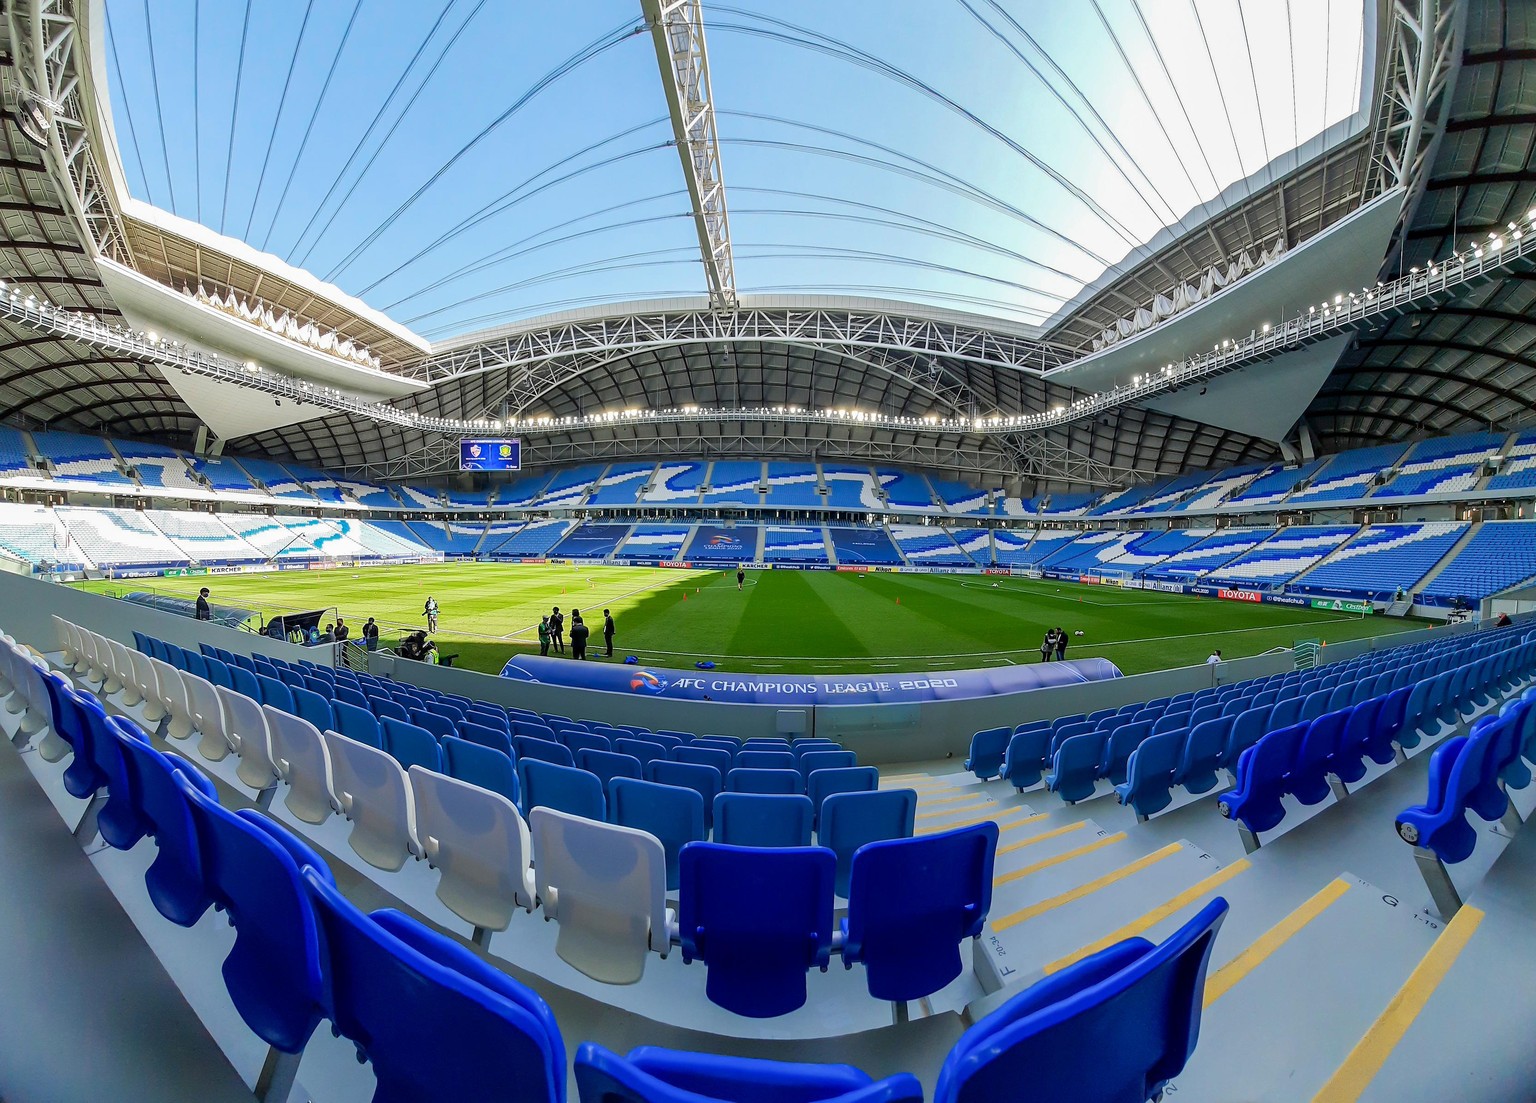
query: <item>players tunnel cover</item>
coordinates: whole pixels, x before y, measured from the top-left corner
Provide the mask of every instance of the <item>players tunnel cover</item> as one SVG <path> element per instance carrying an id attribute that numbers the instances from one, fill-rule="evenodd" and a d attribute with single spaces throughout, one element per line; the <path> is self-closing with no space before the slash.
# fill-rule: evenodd
<path id="1" fill-rule="evenodd" d="M 504 678 L 557 686 L 678 699 L 761 704 L 855 704 L 900 703 L 977 698 L 1057 686 L 1073 685 L 1120 677 L 1122 672 L 1108 659 L 1094 658 L 1021 666 L 954 671 L 857 675 L 772 675 L 581 663 L 549 657 L 521 656 L 507 662 L 500 675 Z"/>

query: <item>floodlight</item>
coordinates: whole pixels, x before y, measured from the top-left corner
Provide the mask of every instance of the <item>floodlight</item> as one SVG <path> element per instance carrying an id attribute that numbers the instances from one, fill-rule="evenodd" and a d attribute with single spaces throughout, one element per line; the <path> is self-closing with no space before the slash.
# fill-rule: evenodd
<path id="1" fill-rule="evenodd" d="M 54 109 L 49 102 L 31 93 L 23 91 L 19 95 L 17 105 L 11 115 L 21 133 L 33 144 L 41 149 L 47 149 L 54 119 Z"/>

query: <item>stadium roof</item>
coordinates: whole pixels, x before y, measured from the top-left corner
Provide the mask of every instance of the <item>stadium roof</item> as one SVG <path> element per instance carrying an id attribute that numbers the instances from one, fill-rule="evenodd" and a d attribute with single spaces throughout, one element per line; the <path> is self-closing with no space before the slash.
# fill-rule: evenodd
<path id="1" fill-rule="evenodd" d="M 84 189 L 22 137 L 9 85 L 0 275 L 64 306 L 115 320 L 129 275 L 270 312 L 311 343 L 344 339 L 408 386 L 395 404 L 446 418 L 710 405 L 843 407 L 912 416 L 1047 410 L 1073 402 L 1087 382 L 1040 376 L 1128 326 L 1134 336 L 1177 290 L 1239 266 L 1284 270 L 1397 177 L 1408 183 L 1400 267 L 1450 252 L 1449 229 L 1486 234 L 1529 208 L 1533 37 L 1523 6 L 1498 0 L 1426 1 L 1445 55 L 1421 89 L 1427 172 L 1389 172 L 1391 138 L 1407 119 L 1396 4 L 1291 3 L 1291 27 L 1269 25 L 1280 6 L 1230 3 L 1144 9 L 1107 0 L 1053 10 L 976 0 L 902 7 L 903 20 L 863 5 L 704 7 L 741 303 L 815 310 L 843 328 L 873 312 L 1028 351 L 1040 368 L 897 342 L 870 349 L 845 341 L 681 339 L 497 367 L 509 334 L 547 334 L 559 322 L 700 310 L 706 288 L 650 39 L 629 4 L 565 6 L 535 33 L 492 34 L 507 6 L 454 2 L 414 9 L 406 23 L 380 28 L 363 12 L 341 46 L 351 5 L 195 5 L 184 11 L 80 0 L 17 0 L 7 6 L 7 37 L 42 7 L 86 27 L 84 80 L 112 88 L 81 110 L 104 188 Z M 655 451 L 854 455 L 1088 482 L 1270 456 L 1282 430 L 1239 425 L 1206 407 L 1125 405 L 1024 440 L 851 425 L 807 430 L 764 421 L 544 433 L 528 452 L 536 462 Z M 245 424 L 175 373 L 51 340 L 6 322 L 3 418 L 178 439 L 207 423 L 230 442 L 335 467 L 377 462 L 400 474 L 429 472 L 447 457 L 442 437 L 316 408 L 286 408 Z M 1397 319 L 1344 357 L 1307 414 L 1324 448 L 1402 435 L 1411 423 L 1447 431 L 1520 416 L 1531 367 L 1521 278 L 1483 283 L 1431 317 Z M 388 105 L 357 158 L 344 159 L 380 103 Z M 75 194 L 114 200 L 115 209 L 71 211 Z M 1287 399 L 1301 413 L 1322 378 Z M 198 302 L 210 334 L 231 325 Z M 280 366 L 301 376 L 312 366 L 291 353 Z M 1200 328 L 1174 319 L 1158 339 Z M 491 330 L 440 339 L 494 319 Z"/>

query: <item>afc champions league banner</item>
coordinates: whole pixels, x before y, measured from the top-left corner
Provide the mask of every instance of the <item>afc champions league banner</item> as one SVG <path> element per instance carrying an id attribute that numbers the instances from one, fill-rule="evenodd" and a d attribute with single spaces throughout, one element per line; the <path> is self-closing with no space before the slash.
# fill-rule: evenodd
<path id="1" fill-rule="evenodd" d="M 680 670 L 629 664 L 604 664 L 541 656 L 520 656 L 508 661 L 500 675 L 504 678 L 547 685 L 686 700 L 785 705 L 880 704 L 978 698 L 1057 686 L 1081 684 L 1123 676 L 1114 663 L 1100 658 L 960 671 L 859 675 L 779 675 L 734 673 L 710 670 Z"/>

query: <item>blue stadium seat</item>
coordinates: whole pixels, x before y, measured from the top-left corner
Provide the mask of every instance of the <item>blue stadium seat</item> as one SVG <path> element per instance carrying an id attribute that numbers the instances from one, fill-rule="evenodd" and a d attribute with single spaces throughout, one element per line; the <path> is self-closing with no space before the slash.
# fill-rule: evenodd
<path id="1" fill-rule="evenodd" d="M 500 794 L 516 805 L 520 804 L 521 788 L 513 762 L 509 756 L 498 750 L 458 737 L 449 736 L 442 740 L 443 772 L 449 776 Z"/>
<path id="2" fill-rule="evenodd" d="M 332 702 L 322 695 L 307 688 L 290 687 L 294 703 L 293 713 L 311 723 L 319 731 L 336 730 L 336 722 Z"/>
<path id="3" fill-rule="evenodd" d="M 1240 823 L 1256 835 L 1277 826 L 1286 814 L 1281 800 L 1287 791 L 1288 773 L 1309 723 L 1295 723 L 1269 733 L 1242 754 L 1238 763 L 1236 788 L 1222 795 L 1218 808 L 1222 816 Z"/>
<path id="4" fill-rule="evenodd" d="M 1186 734 L 1180 730 L 1153 735 L 1143 741 L 1131 755 L 1127 765 L 1127 781 L 1115 788 L 1118 802 L 1133 809 L 1139 819 L 1145 819 L 1167 807 L 1172 801 L 1171 789 L 1174 776 L 1179 764 Z"/>
<path id="5" fill-rule="evenodd" d="M 184 777 L 214 802 L 218 797 L 212 783 L 194 766 L 174 754 L 157 752 L 126 717 L 113 717 L 112 728 L 119 735 L 132 785 L 138 792 L 141 811 L 147 822 L 147 832 L 156 842 L 157 856 L 145 873 L 145 885 L 152 904 L 163 917 L 183 927 L 193 927 L 212 903 L 204 883 L 201 852 L 194 822 L 179 780 Z"/>
<path id="6" fill-rule="evenodd" d="M 719 771 L 722 777 L 731 770 L 734 764 L 734 756 L 731 751 L 715 746 L 706 746 L 696 743 L 678 747 L 669 753 L 669 758 L 673 761 L 680 763 L 709 766 Z"/>
<path id="7" fill-rule="evenodd" d="M 767 794 L 801 794 L 804 789 L 804 780 L 795 769 L 755 768 L 746 768 L 738 766 L 729 771 L 724 777 L 725 791 L 732 793 Z"/>
<path id="8" fill-rule="evenodd" d="M 581 752 L 590 750 L 608 752 L 612 751 L 612 741 L 608 736 L 594 733 L 590 732 L 572 732 L 563 734 L 561 740 L 571 751 L 574 757 Z"/>
<path id="9" fill-rule="evenodd" d="M 355 1044 L 374 1069 L 377 1103 L 432 1099 L 485 1100 L 512 1096 L 528 1103 L 564 1103 L 566 1072 L 565 1048 L 552 1013 L 537 994 L 456 943 L 391 908 L 364 915 L 313 868 L 302 875 L 327 947 L 325 979 L 336 1030 Z"/>
<path id="10" fill-rule="evenodd" d="M 868 843 L 857 851 L 852 860 L 848 912 L 842 923 L 844 965 L 865 964 L 868 990 L 874 998 L 896 1002 L 915 1000 L 937 993 L 962 973 L 959 943 L 980 937 L 990 907 L 998 826 L 991 821 L 929 836 Z"/>
<path id="11" fill-rule="evenodd" d="M 808 777 L 815 770 L 854 767 L 858 765 L 856 752 L 845 751 L 815 751 L 806 753 L 800 756 L 796 764 L 803 777 Z"/>
<path id="12" fill-rule="evenodd" d="M 204 883 L 211 900 L 226 913 L 237 934 L 221 971 L 230 997 L 245 1024 L 272 1048 L 287 1054 L 299 1054 L 327 1010 L 322 975 L 322 943 L 301 879 L 301 867 L 311 866 L 314 881 L 332 883 L 324 862 L 291 834 L 255 810 L 229 811 L 184 775 L 178 780 L 196 828 Z"/>
<path id="13" fill-rule="evenodd" d="M 1267 707 L 1258 707 L 1242 712 L 1234 719 L 1219 763 L 1220 767 L 1234 771 L 1242 752 L 1254 744 L 1269 730 L 1273 709 Z"/>
<path id="14" fill-rule="evenodd" d="M 1040 783 L 1046 766 L 1051 734 L 1049 727 L 1033 727 L 1028 730 L 1014 733 L 1008 741 L 1002 768 L 1004 778 L 1018 790 L 1022 791 Z"/>
<path id="15" fill-rule="evenodd" d="M 870 766 L 819 770 L 806 779 L 806 793 L 812 802 L 816 819 L 819 824 L 822 805 L 828 797 L 836 793 L 873 791 L 878 789 L 879 775 L 877 768 Z"/>
<path id="16" fill-rule="evenodd" d="M 1088 957 L 1023 991 L 967 1031 L 952 1049 L 939 1074 L 933 1103 L 990 1103 L 1019 1097 L 1020 1085 L 1027 1085 L 1032 1099 L 1140 1103 L 1160 1097 L 1166 1084 L 1183 1070 L 1197 1043 L 1206 973 L 1214 940 L 1229 907 L 1219 896 L 1159 946 L 1134 937 Z"/>
<path id="17" fill-rule="evenodd" d="M 812 831 L 813 809 L 809 798 L 802 795 L 769 794 L 749 792 L 722 792 L 714 800 L 714 840 L 719 843 L 748 847 L 789 847 L 810 845 Z"/>
<path id="18" fill-rule="evenodd" d="M 575 815 L 600 821 L 606 820 L 606 800 L 602 784 L 596 775 L 577 768 L 529 758 L 520 758 L 516 767 L 523 799 L 521 809 L 525 816 L 535 807 L 546 806 Z"/>
<path id="19" fill-rule="evenodd" d="M 259 675 L 257 679 L 259 690 L 259 703 L 269 705 L 281 711 L 295 714 L 295 704 L 290 686 L 277 679 Z"/>
<path id="20" fill-rule="evenodd" d="M 1475 849 L 1478 832 L 1467 820 L 1468 798 L 1477 791 L 1485 773 L 1493 744 L 1492 733 L 1486 730 L 1475 735 L 1454 737 L 1437 747 L 1431 754 L 1428 777 L 1428 797 L 1425 803 L 1406 809 L 1396 817 L 1396 829 L 1404 841 L 1431 852 L 1442 862 L 1453 864 L 1465 860 Z M 1496 815 L 1482 817 L 1496 820 L 1503 811 L 1502 806 Z M 1478 812 L 1492 812 L 1491 807 Z"/>
<path id="21" fill-rule="evenodd" d="M 231 688 L 236 692 L 253 700 L 259 701 L 261 693 L 257 675 L 245 668 L 237 666 L 230 669 Z"/>
<path id="22" fill-rule="evenodd" d="M 769 750 L 756 750 L 748 746 L 738 753 L 733 764 L 733 768 L 776 770 L 795 770 L 797 763 L 796 758 L 786 747 L 783 751 Z"/>
<path id="23" fill-rule="evenodd" d="M 610 784 L 614 778 L 642 779 L 643 771 L 641 762 L 630 755 L 595 749 L 582 749 L 576 753 L 577 767 L 597 775 L 606 797 L 611 791 Z"/>
<path id="24" fill-rule="evenodd" d="M 1367 698 L 1347 710 L 1332 765 L 1334 774 L 1345 784 L 1352 784 L 1362 779 L 1366 771 L 1365 763 L 1380 716 L 1388 698 L 1384 695 Z M 1390 762 L 1391 754 L 1389 745 L 1386 753 Z"/>
<path id="25" fill-rule="evenodd" d="M 806 1003 L 806 972 L 814 966 L 825 971 L 829 963 L 833 932 L 833 894 L 836 864 L 834 852 L 822 847 L 757 848 L 698 842 L 683 847 L 680 868 L 680 940 L 684 962 L 702 961 L 707 965 L 706 996 L 717 1005 L 745 1017 L 767 1018 L 792 1012 Z"/>
<path id="26" fill-rule="evenodd" d="M 723 789 L 723 779 L 719 769 L 710 765 L 664 760 L 648 763 L 646 780 L 666 785 L 684 786 L 698 792 L 703 801 L 703 811 L 706 832 L 713 827 L 713 800 Z"/>
<path id="27" fill-rule="evenodd" d="M 649 1047 L 638 1047 L 622 1058 L 598 1045 L 587 1041 L 576 1051 L 575 1076 L 583 1103 L 770 1103 L 776 1099 L 798 1103 L 922 1103 L 922 1086 L 911 1074 L 899 1073 L 876 1082 L 852 1066 L 788 1063 L 751 1058 L 695 1054 Z"/>
<path id="28" fill-rule="evenodd" d="M 667 758 L 667 747 L 650 739 L 628 738 L 621 738 L 614 741 L 614 750 L 618 753 L 629 755 L 640 761 L 643 770 L 648 763 L 655 760 Z"/>
<path id="29" fill-rule="evenodd" d="M 457 724 L 449 718 L 425 708 L 412 708 L 408 710 L 409 722 L 413 725 L 425 730 L 438 739 L 459 735 Z"/>
<path id="30" fill-rule="evenodd" d="M 1002 772 L 1005 754 L 1013 731 L 1007 727 L 996 727 L 976 732 L 971 738 L 969 755 L 963 765 L 979 779 L 985 781 L 999 776 Z"/>
<path id="31" fill-rule="evenodd" d="M 817 842 L 835 853 L 837 862 L 835 887 L 838 896 L 848 897 L 852 861 L 858 850 L 867 844 L 883 840 L 912 838 L 918 797 L 911 788 L 830 794 L 821 807 L 817 830 Z"/>
<path id="32" fill-rule="evenodd" d="M 356 741 L 381 749 L 383 745 L 382 729 L 378 720 L 371 711 L 350 705 L 338 699 L 332 706 L 335 719 L 334 730 Z"/>
<path id="33" fill-rule="evenodd" d="M 370 705 L 375 716 L 381 721 L 388 718 L 408 723 L 409 717 L 407 709 L 392 699 L 381 695 L 370 696 Z"/>
<path id="34" fill-rule="evenodd" d="M 1231 731 L 1235 724 L 1236 715 L 1226 715 L 1191 727 L 1182 751 L 1179 765 L 1176 769 L 1173 782 L 1194 794 L 1202 794 L 1215 787 L 1218 782 L 1216 771 L 1222 760 Z"/>
<path id="35" fill-rule="evenodd" d="M 1102 732 L 1092 731 L 1072 736 L 1062 741 L 1053 755 L 1052 770 L 1045 777 L 1046 788 L 1071 805 L 1094 795 L 1100 765 L 1104 755 L 1105 737 Z"/>
<path id="36" fill-rule="evenodd" d="M 505 729 L 480 724 L 472 720 L 466 720 L 459 728 L 459 737 L 500 752 L 509 758 L 513 757 L 514 753 L 510 737 Z"/>
<path id="37" fill-rule="evenodd" d="M 703 797 L 693 788 L 616 777 L 609 787 L 609 809 L 612 822 L 646 831 L 661 841 L 666 854 L 668 891 L 678 889 L 680 852 L 687 843 L 706 839 Z"/>
<path id="38" fill-rule="evenodd" d="M 571 751 L 561 743 L 525 735 L 513 735 L 512 742 L 519 765 L 526 760 L 542 761 L 574 768 L 574 757 Z"/>
<path id="39" fill-rule="evenodd" d="M 427 730 L 416 725 L 386 718 L 381 725 L 383 736 L 383 750 L 398 762 L 403 770 L 408 770 L 412 764 L 437 772 L 442 772 L 441 752 L 437 739 Z"/>
<path id="40" fill-rule="evenodd" d="M 1117 786 L 1125 782 L 1128 759 L 1135 749 L 1153 733 L 1154 722 L 1145 720 L 1133 720 L 1116 728 L 1106 739 L 1103 761 L 1101 765 L 1101 775 L 1107 778 L 1111 784 Z"/>
<path id="41" fill-rule="evenodd" d="M 1328 776 L 1337 772 L 1343 750 L 1342 739 L 1346 724 L 1351 713 L 1347 710 L 1322 714 L 1311 722 L 1301 740 L 1288 772 L 1287 789 L 1301 804 L 1309 806 L 1319 803 L 1330 794 Z"/>

